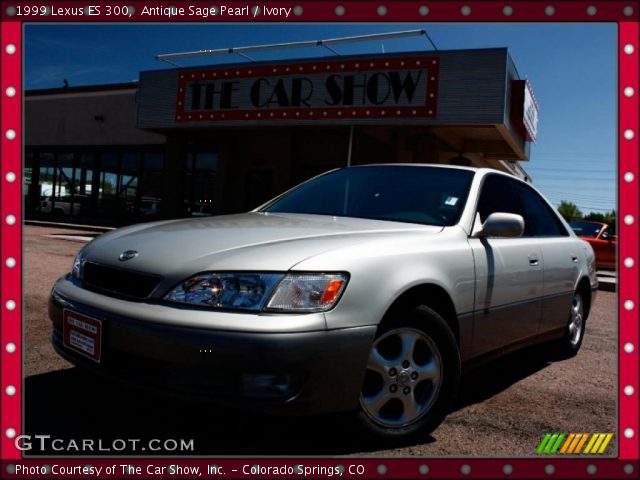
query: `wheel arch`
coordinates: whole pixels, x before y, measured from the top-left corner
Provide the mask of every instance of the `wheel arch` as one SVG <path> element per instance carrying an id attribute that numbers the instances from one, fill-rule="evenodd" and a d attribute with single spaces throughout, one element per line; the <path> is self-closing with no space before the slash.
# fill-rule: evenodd
<path id="1" fill-rule="evenodd" d="M 578 283 L 576 290 L 577 292 L 581 293 L 585 304 L 584 307 L 585 318 L 586 320 L 589 316 L 591 305 L 592 297 L 591 286 L 590 281 L 588 277 L 582 277 Z"/>
<path id="2" fill-rule="evenodd" d="M 388 324 L 397 320 L 399 313 L 420 305 L 426 306 L 432 309 L 441 315 L 453 333 L 459 346 L 460 346 L 460 330 L 458 318 L 452 298 L 444 288 L 438 285 L 430 283 L 415 285 L 405 291 L 396 298 L 386 311 L 379 326 Z"/>

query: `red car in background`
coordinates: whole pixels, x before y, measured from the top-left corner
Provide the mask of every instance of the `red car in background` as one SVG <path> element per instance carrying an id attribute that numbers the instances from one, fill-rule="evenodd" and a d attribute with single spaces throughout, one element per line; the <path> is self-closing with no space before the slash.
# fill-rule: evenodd
<path id="1" fill-rule="evenodd" d="M 570 225 L 574 232 L 581 238 L 590 243 L 595 253 L 596 259 L 596 269 L 607 269 L 612 270 L 616 268 L 616 248 L 617 238 L 615 232 L 609 224 L 601 222 L 581 220 L 570 222 Z"/>

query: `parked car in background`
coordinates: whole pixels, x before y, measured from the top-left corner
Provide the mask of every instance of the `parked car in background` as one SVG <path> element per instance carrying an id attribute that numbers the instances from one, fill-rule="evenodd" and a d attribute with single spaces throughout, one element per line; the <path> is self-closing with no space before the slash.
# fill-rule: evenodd
<path id="1" fill-rule="evenodd" d="M 596 268 L 606 270 L 614 270 L 616 267 L 616 253 L 617 237 L 613 229 L 609 224 L 602 222 L 581 220 L 579 221 L 572 221 L 570 225 L 576 235 L 588 242 L 592 247 L 595 253 L 596 259 Z"/>
<path id="2" fill-rule="evenodd" d="M 549 203 L 529 184 L 494 170 L 444 166 L 395 164 L 349 167 L 315 177 L 249 213 L 175 220 L 130 226 L 102 235 L 85 246 L 74 261 L 71 273 L 55 282 L 48 308 L 53 325 L 52 343 L 59 354 L 76 364 L 87 366 L 123 379 L 240 408 L 289 413 L 356 411 L 361 424 L 376 434 L 391 439 L 423 434 L 436 428 L 453 405 L 462 370 L 524 346 L 544 342 L 564 357 L 577 354 L 597 287 L 594 253 L 589 244 L 579 239 Z"/>

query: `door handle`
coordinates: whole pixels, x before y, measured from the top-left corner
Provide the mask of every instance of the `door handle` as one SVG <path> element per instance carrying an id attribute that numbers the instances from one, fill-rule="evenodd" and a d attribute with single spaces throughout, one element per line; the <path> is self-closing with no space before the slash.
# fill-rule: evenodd
<path id="1" fill-rule="evenodd" d="M 538 255 L 532 254 L 528 256 L 529 260 L 529 265 L 532 266 L 537 266 L 539 263 Z"/>
<path id="2" fill-rule="evenodd" d="M 571 256 L 571 258 L 574 263 L 578 263 L 578 256 L 572 253 Z"/>

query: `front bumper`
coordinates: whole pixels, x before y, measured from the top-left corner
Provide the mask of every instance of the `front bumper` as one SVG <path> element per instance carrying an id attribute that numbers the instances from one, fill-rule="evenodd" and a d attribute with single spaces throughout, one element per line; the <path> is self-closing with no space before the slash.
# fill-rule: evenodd
<path id="1" fill-rule="evenodd" d="M 86 304 L 62 293 L 57 287 L 68 280 L 61 280 L 52 291 L 49 303 L 49 315 L 53 323 L 52 343 L 58 353 L 76 365 L 93 369 L 112 377 L 158 390 L 253 410 L 297 414 L 342 411 L 356 408 L 370 348 L 375 336 L 376 326 L 368 326 L 342 329 L 267 333 L 263 332 L 233 331 L 150 322 Z M 98 363 L 63 345 L 63 314 L 64 308 L 102 321 L 101 358 Z M 177 316 L 189 315 L 190 310 L 167 307 Z M 210 312 L 212 324 L 215 325 L 216 312 Z M 136 301 L 134 310 L 141 307 Z"/>

